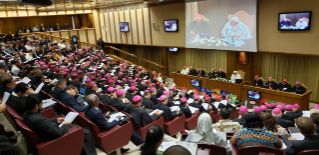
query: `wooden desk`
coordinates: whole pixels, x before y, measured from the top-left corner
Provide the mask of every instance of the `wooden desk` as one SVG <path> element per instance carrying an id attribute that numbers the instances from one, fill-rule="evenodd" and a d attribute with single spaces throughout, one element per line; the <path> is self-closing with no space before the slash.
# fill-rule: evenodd
<path id="1" fill-rule="evenodd" d="M 276 101 L 285 103 L 290 104 L 295 104 L 295 103 L 299 104 L 301 110 L 309 110 L 309 106 L 310 96 L 312 92 L 313 91 L 308 91 L 302 95 L 279 91 L 262 88 L 255 87 L 247 85 L 227 82 L 223 82 L 210 79 L 207 79 L 207 77 L 201 77 L 181 74 L 176 72 L 172 73 L 174 81 L 174 82 L 177 86 L 181 87 L 185 87 L 188 89 L 194 89 L 198 90 L 200 88 L 191 86 L 191 79 L 195 79 L 200 80 L 200 87 L 202 87 L 210 89 L 220 89 L 226 91 L 232 91 L 234 95 L 238 95 L 237 99 L 240 101 L 244 101 L 248 99 L 248 90 L 253 90 L 262 92 L 261 93 L 261 98 L 264 99 Z"/>

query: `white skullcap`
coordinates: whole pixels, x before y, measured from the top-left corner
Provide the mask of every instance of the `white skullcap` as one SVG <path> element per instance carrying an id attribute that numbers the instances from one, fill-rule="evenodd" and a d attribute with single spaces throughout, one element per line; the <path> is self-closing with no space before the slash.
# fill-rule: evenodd
<path id="1" fill-rule="evenodd" d="M 237 73 L 237 71 L 232 71 L 235 73 Z"/>
<path id="2" fill-rule="evenodd" d="M 232 19 L 233 21 L 238 22 L 239 20 L 239 18 L 235 16 L 233 16 Z"/>

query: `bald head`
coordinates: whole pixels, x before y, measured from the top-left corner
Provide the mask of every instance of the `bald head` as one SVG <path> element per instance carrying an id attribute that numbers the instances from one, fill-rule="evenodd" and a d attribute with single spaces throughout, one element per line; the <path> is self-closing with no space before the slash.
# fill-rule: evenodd
<path id="1" fill-rule="evenodd" d="M 182 146 L 178 145 L 175 145 L 170 147 L 164 151 L 163 155 L 191 155 L 191 154 L 187 149 Z"/>
<path id="2" fill-rule="evenodd" d="M 296 122 L 297 126 L 302 134 L 306 136 L 312 135 L 316 135 L 315 129 L 316 127 L 314 124 L 313 120 L 311 118 L 305 117 L 299 117 Z"/>
<path id="3" fill-rule="evenodd" d="M 98 105 L 99 101 L 99 97 L 98 99 L 97 95 L 93 94 L 91 94 L 86 97 L 86 101 L 90 107 L 94 107 Z"/>

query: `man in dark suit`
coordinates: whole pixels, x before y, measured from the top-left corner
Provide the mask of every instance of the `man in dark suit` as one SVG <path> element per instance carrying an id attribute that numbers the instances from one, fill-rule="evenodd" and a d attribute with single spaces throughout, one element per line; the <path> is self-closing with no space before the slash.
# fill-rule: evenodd
<path id="1" fill-rule="evenodd" d="M 281 118 L 282 114 L 281 116 L 281 110 L 278 108 L 276 108 L 272 110 L 272 114 L 275 118 L 278 125 L 282 126 L 283 128 L 294 127 L 295 127 L 294 123 L 292 121 Z"/>
<path id="2" fill-rule="evenodd" d="M 263 86 L 263 82 L 257 74 L 254 78 L 255 79 L 253 85 L 253 86 L 258 87 L 262 87 Z"/>
<path id="3" fill-rule="evenodd" d="M 288 83 L 286 82 L 288 82 L 287 79 L 284 79 L 281 84 L 280 82 L 278 85 L 278 90 L 287 92 L 291 92 L 291 85 Z"/>
<path id="4" fill-rule="evenodd" d="M 89 106 L 85 111 L 85 116 L 94 123 L 100 128 L 102 132 L 105 131 L 106 131 L 112 128 L 116 125 L 117 125 L 120 120 L 121 120 L 121 116 L 119 116 L 112 121 L 113 122 L 108 122 L 108 119 L 103 116 L 102 111 L 98 109 L 99 102 L 100 102 L 98 97 L 94 94 L 91 94 L 87 96 L 86 101 L 89 105 Z M 131 141 L 137 146 L 138 146 L 144 143 L 144 140 L 136 133 L 135 133 L 133 129 L 132 132 Z M 130 149 L 122 149 L 121 152 L 126 152 Z"/>
<path id="5" fill-rule="evenodd" d="M 295 155 L 299 152 L 301 151 L 308 150 L 319 149 L 319 144 L 318 146 L 319 140 L 319 135 L 316 134 L 316 126 L 311 118 L 303 117 L 299 117 L 296 122 L 297 126 L 299 129 L 301 134 L 304 135 L 305 138 L 302 140 L 298 140 L 295 138 L 289 137 L 287 143 L 287 155 Z"/>
<path id="6" fill-rule="evenodd" d="M 154 109 L 155 103 L 150 100 L 151 96 L 151 93 L 149 91 L 145 91 L 143 95 L 144 96 L 143 99 L 142 106 L 147 109 Z"/>
<path id="7" fill-rule="evenodd" d="M 206 75 L 206 72 L 200 68 L 198 68 L 198 70 L 197 75 L 203 77 L 207 76 Z"/>
<path id="8" fill-rule="evenodd" d="M 277 83 L 273 81 L 272 77 L 270 76 L 268 79 L 268 83 L 267 81 L 265 85 L 269 86 L 268 87 L 268 89 L 277 90 Z"/>
<path id="9" fill-rule="evenodd" d="M 57 126 L 58 123 L 62 123 L 65 119 L 62 117 L 56 118 L 50 120 L 42 116 L 39 112 L 42 108 L 42 103 L 43 105 L 42 99 L 43 99 L 41 95 L 39 94 L 32 94 L 34 95 L 29 95 L 26 99 L 26 107 L 27 111 L 23 117 L 23 122 L 30 128 L 40 137 L 42 141 L 48 141 L 53 140 L 59 138 L 71 128 L 75 126 L 70 123 L 72 122 L 66 122 L 60 127 Z M 82 152 L 81 154 L 92 155 L 96 155 L 96 152 L 93 138 L 91 134 L 88 130 L 84 129 L 84 142 Z"/>
<path id="10" fill-rule="evenodd" d="M 218 72 L 215 72 L 215 76 L 221 78 L 226 78 L 226 76 L 225 72 L 222 71 L 222 67 L 221 69 L 220 67 Z"/>
<path id="11" fill-rule="evenodd" d="M 101 95 L 95 91 L 99 90 L 98 89 L 98 88 L 97 84 L 93 83 L 92 84 L 92 85 L 90 89 L 89 94 L 96 94 L 94 95 L 98 96 L 99 100 L 103 103 L 105 104 L 109 101 L 109 97 L 106 95 Z"/>
<path id="12" fill-rule="evenodd" d="M 81 87 L 81 85 L 79 83 L 79 79 L 80 81 L 79 76 L 77 73 L 75 73 L 71 75 L 73 76 L 71 77 L 72 81 L 70 81 L 69 85 L 73 85 L 77 87 L 79 91 Z"/>
<path id="13" fill-rule="evenodd" d="M 163 111 L 163 116 L 164 114 L 165 121 L 168 121 L 176 117 L 178 110 L 177 108 L 176 110 L 172 112 L 170 108 L 167 106 L 166 106 L 168 102 L 168 100 L 165 95 L 163 95 L 159 97 L 161 98 L 159 99 L 160 103 L 154 106 L 154 109 L 158 109 Z"/>
<path id="14" fill-rule="evenodd" d="M 146 82 L 144 81 L 142 81 L 140 85 L 139 83 L 137 87 L 139 90 L 140 91 L 144 91 L 148 88 Z"/>
<path id="15" fill-rule="evenodd" d="M 109 105 L 115 108 L 119 111 L 125 111 L 127 109 L 129 101 L 126 99 L 125 98 L 125 102 L 124 104 L 123 100 L 125 96 L 125 91 L 122 89 L 118 89 L 116 92 L 116 94 L 117 98 L 112 98 L 111 101 L 110 99 L 106 105 Z"/>
<path id="16" fill-rule="evenodd" d="M 294 93 L 298 94 L 302 94 L 306 92 L 306 88 L 302 86 L 301 85 L 299 81 L 296 81 L 295 86 L 293 86 L 291 92 Z"/>
<path id="17" fill-rule="evenodd" d="M 136 90 L 137 90 L 135 86 L 131 86 L 129 90 L 128 89 L 128 94 L 125 95 L 125 99 L 126 97 L 131 103 L 133 98 L 137 92 Z"/>
<path id="18" fill-rule="evenodd" d="M 32 94 L 35 92 L 31 89 L 29 89 L 28 85 L 24 83 L 21 82 L 15 86 L 15 89 L 10 96 L 7 102 L 8 105 L 20 114 L 22 117 L 26 110 L 25 101 L 25 96 L 29 94 L 28 93 Z"/>
<path id="19" fill-rule="evenodd" d="M 57 85 L 52 92 L 52 96 L 57 99 L 60 100 L 61 95 L 66 92 L 64 90 L 67 86 L 67 82 L 64 78 L 60 78 L 57 82 Z"/>
<path id="20" fill-rule="evenodd" d="M 190 66 L 190 69 L 188 75 L 190 75 L 197 76 L 197 72 L 196 69 L 193 68 L 193 66 Z"/>
<path id="21" fill-rule="evenodd" d="M 157 94 L 157 92 L 158 94 L 157 89 L 153 88 L 151 88 L 151 96 L 150 100 L 155 104 L 160 103 L 158 99 Z"/>
<path id="22" fill-rule="evenodd" d="M 66 93 L 64 93 L 60 96 L 60 100 L 67 106 L 68 106 L 72 108 L 78 112 L 82 112 L 84 111 L 89 107 L 86 105 L 82 105 L 84 104 L 79 103 L 75 97 L 77 95 L 78 91 L 77 87 L 73 86 L 74 85 L 70 85 L 66 87 L 65 92 Z"/>
<path id="23" fill-rule="evenodd" d="M 248 112 L 248 110 L 246 106 L 242 106 L 239 108 L 239 112 L 241 116 L 242 117 L 238 119 L 234 119 L 231 121 L 236 122 L 237 122 L 241 125 L 246 125 L 246 121 L 245 117 Z"/>

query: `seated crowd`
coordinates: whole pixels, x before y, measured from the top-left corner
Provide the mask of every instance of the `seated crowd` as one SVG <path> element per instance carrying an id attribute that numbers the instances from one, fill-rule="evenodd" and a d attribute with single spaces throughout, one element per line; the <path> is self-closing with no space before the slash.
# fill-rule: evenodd
<path id="1" fill-rule="evenodd" d="M 311 118 L 302 117 L 302 112 L 297 104 L 284 106 L 280 104 L 277 106 L 273 103 L 254 108 L 252 113 L 245 107 L 231 104 L 226 98 L 227 103 L 215 107 L 214 103 L 222 101 L 222 97 L 214 93 L 204 96 L 195 91 L 188 93 L 184 87 L 179 91 L 176 86 L 168 89 L 166 84 L 158 78 L 155 70 L 150 74 L 140 66 L 129 65 L 127 61 L 119 64 L 102 51 L 95 51 L 90 47 L 80 49 L 67 45 L 61 41 L 60 46 L 55 45 L 49 50 L 37 55 L 31 59 L 22 61 L 24 57 L 23 53 L 31 50 L 22 50 L 20 56 L 10 55 L 4 55 L 6 65 L 0 64 L 0 97 L 6 92 L 11 94 L 6 104 L 0 107 L 0 112 L 4 111 L 6 105 L 12 108 L 23 117 L 23 122 L 40 137 L 42 141 L 48 141 L 61 137 L 66 131 L 75 126 L 72 122 L 64 122 L 61 128 L 56 125 L 64 121 L 63 117 L 49 120 L 39 113 L 43 108 L 43 95 L 34 93 L 29 84 L 37 87 L 43 82 L 42 93 L 52 94 L 54 98 L 78 112 L 83 112 L 86 118 L 93 122 L 103 131 L 108 131 L 120 122 L 123 118 L 117 117 L 110 123 L 99 108 L 100 104 L 110 106 L 118 111 L 124 112 L 132 116 L 136 127 L 142 127 L 160 118 L 164 118 L 165 122 L 169 122 L 175 118 L 184 115 L 188 118 L 194 114 L 190 108 L 197 108 L 200 113 L 196 129 L 190 131 L 185 141 L 196 143 L 205 143 L 222 146 L 229 155 L 232 151 L 231 144 L 236 145 L 238 149 L 248 146 L 258 145 L 278 148 L 282 148 L 282 142 L 278 136 L 287 134 L 286 128 L 295 126 L 295 118 L 297 126 L 306 139 L 297 141 L 290 137 L 287 146 L 287 153 L 293 154 L 306 149 L 319 149 L 317 145 L 310 145 L 316 143 L 319 139 L 316 126 L 319 122 L 319 107 L 315 106 L 311 111 Z M 145 140 L 132 129 L 131 141 L 137 146 L 145 145 L 139 154 L 173 154 L 176 152 L 190 153 L 175 146 L 166 150 L 164 153 L 157 150 L 162 142 L 164 133 L 159 126 L 150 126 Z M 84 142 L 82 154 L 96 154 L 93 138 L 89 130 L 84 129 Z M 15 152 L 5 131 L 0 131 L 0 136 L 5 137 L 0 141 L 5 148 L 0 147 L 1 151 L 9 150 Z M 228 132 L 233 133 L 230 143 L 218 136 L 217 132 Z M 238 108 L 240 118 L 233 120 L 229 119 L 231 112 Z M 212 112 L 219 116 L 219 120 L 212 119 L 210 115 Z M 30 78 L 30 83 L 18 82 L 24 78 Z M 156 110 L 151 116 L 147 109 Z M 55 108 L 55 113 L 60 114 L 59 110 Z M 129 149 L 121 149 L 123 153 Z M 65 52 L 65 48 L 71 49 Z M 33 45 L 29 42 L 29 46 L 34 46 Z"/>
<path id="2" fill-rule="evenodd" d="M 292 93 L 301 94 L 305 93 L 306 92 L 306 88 L 298 81 L 296 81 L 294 86 L 293 87 L 289 84 L 287 79 L 285 79 L 280 83 L 276 83 L 271 76 L 269 77 L 267 82 L 264 84 L 263 80 L 257 75 L 254 78 L 254 82 L 251 84 L 256 87 L 267 88 L 267 89 L 283 91 Z M 212 72 L 206 73 L 206 71 L 200 68 L 199 67 L 197 71 L 192 65 L 189 69 L 185 66 L 184 65 L 182 70 L 177 72 L 182 74 L 195 76 L 204 77 L 209 77 L 210 79 L 221 78 L 226 78 L 226 73 L 220 67 L 218 71 L 217 70 L 216 72 L 214 67 L 211 71 Z M 239 83 L 243 83 L 241 75 L 236 71 L 233 71 L 233 73 L 230 78 L 229 82 Z"/>

